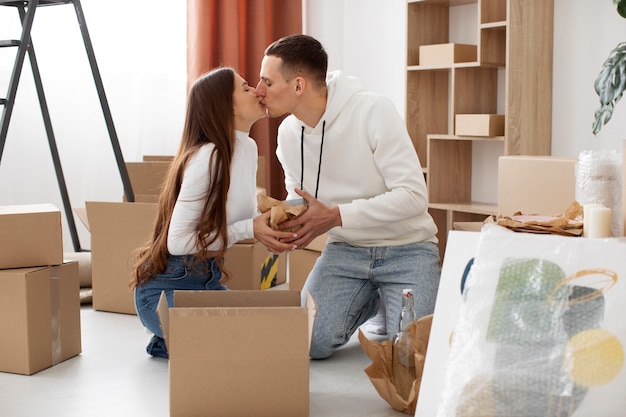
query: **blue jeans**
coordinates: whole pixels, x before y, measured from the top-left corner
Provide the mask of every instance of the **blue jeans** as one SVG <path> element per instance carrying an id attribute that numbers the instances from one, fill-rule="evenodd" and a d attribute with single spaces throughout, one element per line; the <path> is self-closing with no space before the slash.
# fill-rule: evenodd
<path id="1" fill-rule="evenodd" d="M 167 302 L 170 307 L 174 305 L 174 290 L 226 290 L 227 288 L 220 283 L 221 274 L 215 258 L 207 259 L 192 267 L 192 263 L 195 259 L 193 255 L 181 256 L 174 256 L 170 255 L 164 272 L 155 276 L 145 283 L 135 288 L 134 294 L 136 311 L 142 323 L 154 336 L 147 347 L 148 353 L 154 356 L 168 357 L 158 316 L 156 310 L 162 292 L 165 291 Z"/>
<path id="2" fill-rule="evenodd" d="M 317 312 L 314 325 L 310 353 L 312 359 L 321 359 L 329 357 L 337 348 L 346 344 L 359 326 L 377 313 L 379 299 L 378 288 L 386 306 L 386 324 L 390 338 L 397 332 L 401 307 L 402 289 L 413 288 L 416 314 L 418 318 L 433 313 L 440 279 L 440 259 L 437 245 L 429 242 L 387 247 L 356 247 L 343 243 L 332 243 L 326 246 L 309 275 L 302 291 L 303 300 L 308 290 L 317 304 Z"/>

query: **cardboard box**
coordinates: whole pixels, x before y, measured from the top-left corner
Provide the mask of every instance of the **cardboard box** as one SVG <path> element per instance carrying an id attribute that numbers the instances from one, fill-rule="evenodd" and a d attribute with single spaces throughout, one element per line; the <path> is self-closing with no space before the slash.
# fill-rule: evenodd
<path id="1" fill-rule="evenodd" d="M 227 249 L 225 256 L 225 267 L 231 272 L 231 279 L 224 283 L 229 289 L 236 290 L 254 290 L 267 289 L 273 286 L 286 282 L 286 267 L 285 254 L 274 256 L 267 249 L 263 244 L 253 239 L 239 242 Z"/>
<path id="2" fill-rule="evenodd" d="M 157 203 L 169 169 L 170 164 L 174 157 L 165 155 L 143 155 L 143 162 L 127 162 L 126 166 L 136 202 Z M 266 194 L 265 167 L 265 158 L 262 156 L 258 156 L 258 167 L 256 179 L 257 187 L 256 194 Z"/>
<path id="3" fill-rule="evenodd" d="M 505 116 L 496 114 L 457 114 L 455 117 L 455 134 L 461 136 L 504 136 L 504 126 Z"/>
<path id="4" fill-rule="evenodd" d="M 296 417 L 309 415 L 309 352 L 311 332 L 315 314 L 314 302 L 309 295 L 306 308 L 301 306 L 300 291 L 179 291 L 174 293 L 174 307 L 168 308 L 166 299 L 162 293 L 158 309 L 169 354 L 170 411 L 171 417 L 216 416 Z"/>
<path id="5" fill-rule="evenodd" d="M 575 200 L 575 191 L 576 187 L 575 170 L 576 158 L 565 158 L 549 156 L 501 156 L 498 163 L 498 210 L 501 215 L 510 216 L 518 212 L 528 215 L 537 215 L 552 216 L 564 213 Z"/>
<path id="6" fill-rule="evenodd" d="M 147 162 L 151 161 L 170 162 L 174 159 L 174 155 L 144 155 L 142 159 Z"/>
<path id="7" fill-rule="evenodd" d="M 133 292 L 128 288 L 132 275 L 132 259 L 135 250 L 144 244 L 151 236 L 157 213 L 158 205 L 153 203 L 95 202 L 85 202 L 89 228 L 91 235 L 93 308 L 97 310 L 129 314 L 136 314 Z"/>
<path id="8" fill-rule="evenodd" d="M 419 65 L 447 65 L 456 63 L 477 61 L 477 45 L 450 43 L 444 44 L 422 45 L 419 48 Z"/>
<path id="9" fill-rule="evenodd" d="M 0 206 L 0 269 L 31 267 L 63 264 L 63 251 L 61 217 L 60 209 L 51 204 Z"/>
<path id="10" fill-rule="evenodd" d="M 287 254 L 289 267 L 289 289 L 302 290 L 305 282 L 317 259 L 321 254 L 326 244 L 328 238 L 327 233 L 319 236 L 303 249 L 292 251 Z"/>
<path id="11" fill-rule="evenodd" d="M 55 266 L 0 270 L 0 352 L 0 371 L 28 375 L 36 373 L 81 353 L 80 303 L 79 290 L 78 263 L 74 261 Z"/>
<path id="12" fill-rule="evenodd" d="M 157 202 L 166 179 L 167 174 L 170 166 L 170 162 L 163 160 L 152 160 L 141 162 L 127 162 L 126 166 L 133 191 L 135 198 L 135 202 Z"/>

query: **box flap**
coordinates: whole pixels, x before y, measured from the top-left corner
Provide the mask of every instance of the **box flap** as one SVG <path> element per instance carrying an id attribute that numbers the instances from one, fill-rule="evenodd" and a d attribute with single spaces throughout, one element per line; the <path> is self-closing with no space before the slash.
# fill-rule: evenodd
<path id="1" fill-rule="evenodd" d="M 316 315 L 316 304 L 312 296 L 308 290 L 306 293 L 306 298 L 305 307 L 307 308 L 308 316 L 308 334 L 309 348 L 311 343 L 312 337 L 313 328 Z"/>
<path id="2" fill-rule="evenodd" d="M 152 224 L 145 221 L 151 218 L 153 223 L 156 218 L 158 206 L 158 203 L 120 202 L 102 202 L 86 201 L 86 208 L 87 216 L 91 234 L 116 235 L 137 235 L 138 227 L 152 229 Z"/>
<path id="3" fill-rule="evenodd" d="M 317 251 L 322 252 L 326 245 L 328 239 L 328 235 L 325 233 L 321 235 L 312 240 L 304 249 Z"/>
<path id="4" fill-rule="evenodd" d="M 162 291 L 157 308 L 157 315 L 159 318 L 164 340 L 165 340 L 166 347 L 169 351 L 169 310 L 166 296 L 165 291 Z"/>
<path id="5" fill-rule="evenodd" d="M 90 230 L 88 221 L 86 208 L 82 207 L 83 208 L 74 208 L 74 211 L 83 224 L 87 229 L 88 230 Z"/>
<path id="6" fill-rule="evenodd" d="M 176 308 L 183 307 L 288 307 L 301 305 L 300 295 L 300 291 L 296 290 L 273 291 L 253 290 L 232 290 L 228 291 L 174 291 L 174 304 Z"/>
<path id="7" fill-rule="evenodd" d="M 174 157 L 173 155 L 144 155 L 142 159 L 147 162 L 152 161 L 170 162 L 173 161 Z"/>
<path id="8" fill-rule="evenodd" d="M 146 161 L 142 162 L 126 162 L 126 166 L 128 174 L 133 190 L 136 194 L 155 195 L 159 195 L 165 182 L 170 166 L 170 162 L 166 161 Z"/>

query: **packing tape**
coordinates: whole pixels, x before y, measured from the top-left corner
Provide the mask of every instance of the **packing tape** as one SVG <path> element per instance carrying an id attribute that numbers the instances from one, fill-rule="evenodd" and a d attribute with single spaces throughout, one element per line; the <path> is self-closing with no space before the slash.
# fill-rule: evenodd
<path id="1" fill-rule="evenodd" d="M 62 357 L 61 336 L 61 290 L 59 268 L 57 267 L 52 267 L 50 275 L 51 319 L 51 340 L 52 364 L 54 365 L 60 362 Z"/>
<path id="2" fill-rule="evenodd" d="M 275 254 L 270 254 L 265 260 L 261 269 L 261 284 L 260 286 L 261 290 L 267 289 L 271 287 L 276 285 L 277 278 L 278 264 L 279 264 L 278 259 L 279 255 Z"/>

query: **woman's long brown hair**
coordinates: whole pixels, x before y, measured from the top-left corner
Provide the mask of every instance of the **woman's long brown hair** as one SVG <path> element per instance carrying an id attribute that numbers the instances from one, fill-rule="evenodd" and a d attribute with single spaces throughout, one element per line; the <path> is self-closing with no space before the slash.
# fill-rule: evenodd
<path id="1" fill-rule="evenodd" d="M 232 68 L 218 68 L 203 75 L 194 82 L 188 96 L 186 116 L 180 146 L 174 159 L 171 164 L 159 201 L 158 213 L 152 237 L 145 245 L 137 250 L 133 265 L 133 275 L 130 285 L 131 289 L 146 282 L 156 275 L 164 271 L 169 254 L 167 246 L 168 231 L 173 210 L 179 194 L 185 169 L 190 158 L 206 143 L 213 143 L 215 147 L 206 171 L 210 181 L 197 230 L 197 245 L 196 262 L 215 255 L 215 251 L 209 251 L 207 247 L 215 241 L 223 242 L 216 257 L 222 259 L 228 243 L 226 209 L 227 195 L 230 183 L 230 170 L 235 141 L 234 106 L 233 100 L 235 73 Z M 217 262 L 224 278 L 228 277 L 227 271 L 223 270 L 223 262 Z"/>

